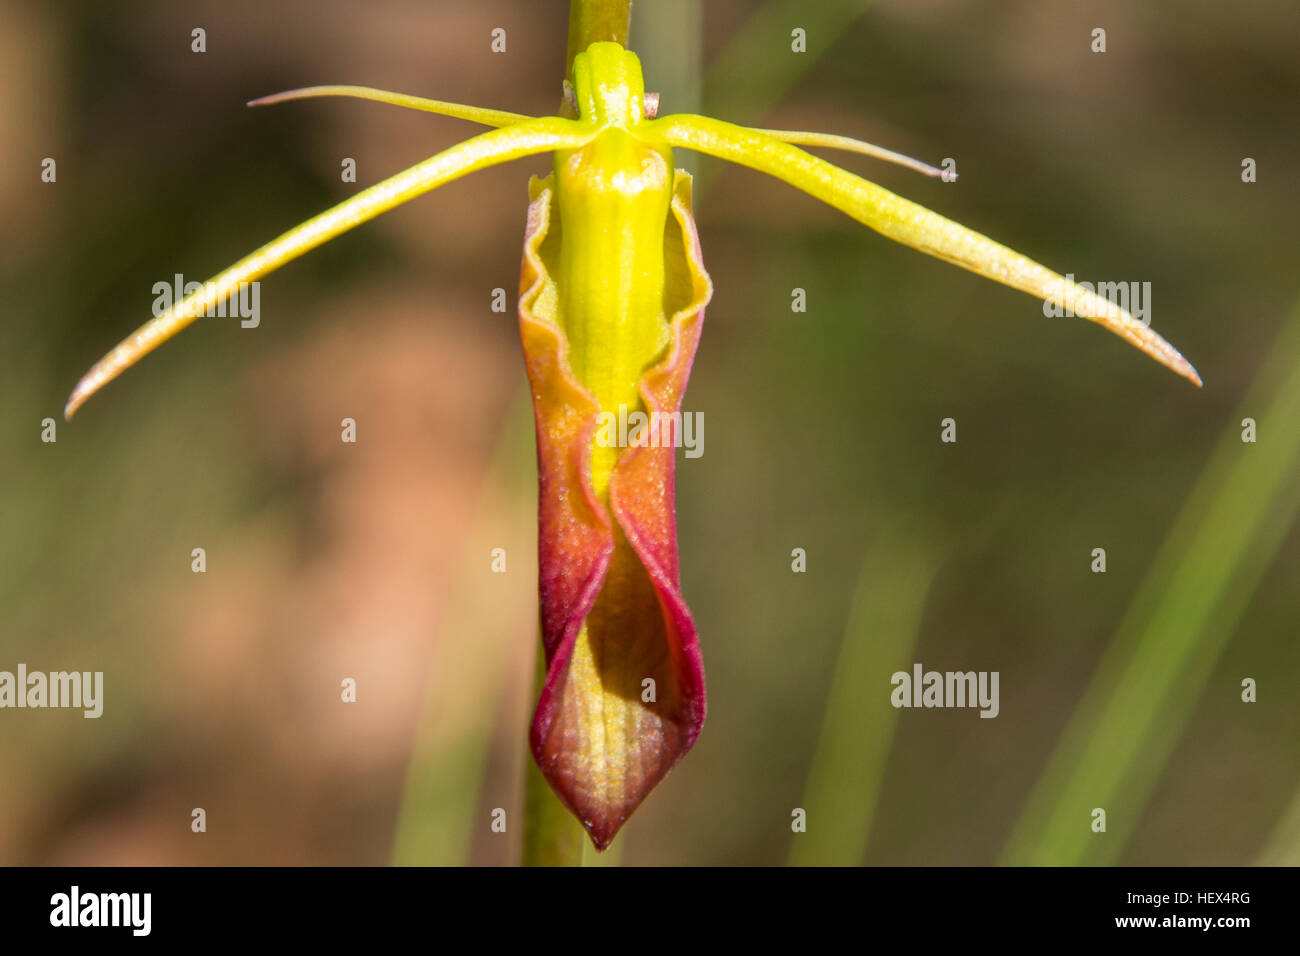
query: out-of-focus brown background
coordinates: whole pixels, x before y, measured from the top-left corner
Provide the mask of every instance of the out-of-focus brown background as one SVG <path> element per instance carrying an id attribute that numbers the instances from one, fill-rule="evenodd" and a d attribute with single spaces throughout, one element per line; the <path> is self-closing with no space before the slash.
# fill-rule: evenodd
<path id="1" fill-rule="evenodd" d="M 699 623 L 710 687 L 710 719 L 697 747 L 631 820 L 616 846 L 622 863 L 834 862 L 812 850 L 843 826 L 866 863 L 973 864 L 1003 860 L 1054 755 L 1080 769 L 1062 806 L 1114 770 L 1107 835 L 1031 837 L 1048 860 L 1082 861 L 1107 839 L 1106 860 L 1145 865 L 1296 861 L 1300 662 L 1296 469 L 1278 436 L 1300 424 L 1284 407 L 1255 445 L 1223 443 L 1300 371 L 1277 352 L 1298 296 L 1299 16 L 1290 0 L 1249 4 L 915 0 L 813 4 L 675 0 L 638 9 L 632 39 L 665 112 L 700 109 L 745 123 L 851 134 L 934 161 L 953 156 L 961 179 L 949 185 L 848 155 L 836 161 L 1080 279 L 1153 283 L 1153 321 L 1202 371 L 1199 392 L 1087 322 L 1043 318 L 1041 303 L 889 242 L 775 180 L 682 157 L 702 172 L 698 222 L 716 290 L 686 406 L 705 415 L 704 456 L 679 462 L 683 588 Z M 320 100 L 249 111 L 254 96 L 315 83 L 355 83 L 527 113 L 557 108 L 568 7 L 564 2 L 43 3 L 0 1 L 0 220 L 6 224 L 0 286 L 0 670 L 103 670 L 105 714 L 0 709 L 0 863 L 505 863 L 518 859 L 517 828 L 491 833 L 493 808 L 518 821 L 535 633 L 535 465 L 514 310 L 528 174 L 546 170 L 540 158 L 482 172 L 390 213 L 263 280 L 260 329 L 203 321 L 124 376 L 68 424 L 58 414 L 80 372 L 149 315 L 155 281 L 205 278 L 298 221 L 470 134 L 466 123 L 372 103 Z M 999 670 L 1002 713 L 882 709 L 894 669 Z M 1189 615 L 1163 644 L 1129 616 L 1144 587 Z M 1061 737 L 1090 685 L 1114 720 Z M 1132 683 L 1113 695 L 1093 681 L 1112 651 Z M 1218 448 L 1246 477 L 1215 498 Z M 1209 515 L 1208 538 L 1181 545 L 1170 529 Z M 793 807 L 839 807 L 809 817 L 809 834 L 790 832 Z M 1160 577 L 1162 547 L 1193 564 Z M 958 421 L 957 445 L 939 443 L 943 417 Z M 339 442 L 341 418 L 357 419 L 357 444 Z M 493 288 L 508 289 L 511 312 L 490 311 Z M 792 28 L 808 30 L 808 53 L 790 52 Z M 1107 573 L 1090 573 L 1092 548 L 1107 548 Z M 44 417 L 59 418 L 56 444 L 40 441 Z M 1239 700 L 1244 677 L 1259 681 L 1258 703 Z M 1092 28 L 1107 29 L 1107 53 L 1090 52 Z M 40 182 L 42 158 L 57 159 L 57 183 Z M 340 182 L 342 158 L 356 159 L 358 183 Z M 1258 183 L 1241 182 L 1242 158 L 1258 161 Z M 807 550 L 807 573 L 791 573 L 791 549 Z M 207 549 L 207 573 L 190 572 L 194 547 Z M 493 28 L 507 30 L 507 53 L 490 52 Z M 207 833 L 190 832 L 194 807 L 207 810 Z M 808 312 L 791 313 L 794 287 L 807 290 Z M 357 680 L 358 703 L 339 701 L 346 677 Z M 507 549 L 507 574 L 490 572 L 496 547 Z M 205 28 L 207 53 L 191 52 L 192 28 Z M 1125 666 L 1128 642 L 1152 652 Z"/>

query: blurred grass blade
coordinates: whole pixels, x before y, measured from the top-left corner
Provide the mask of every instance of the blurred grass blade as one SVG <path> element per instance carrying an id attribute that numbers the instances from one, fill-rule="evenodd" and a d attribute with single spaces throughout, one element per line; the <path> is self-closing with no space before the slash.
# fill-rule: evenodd
<path id="1" fill-rule="evenodd" d="M 1261 866 L 1300 866 L 1300 789 L 1297 789 L 1282 817 L 1277 824 L 1261 851 L 1256 863 Z"/>
<path id="2" fill-rule="evenodd" d="M 819 0 L 814 4 L 801 0 L 769 0 L 745 22 L 705 69 L 700 113 L 742 124 L 756 121 L 779 102 L 868 7 L 873 0 Z M 698 170 L 695 192 L 697 198 L 713 184 L 723 164 L 714 160 L 701 167 L 699 157 L 688 151 L 682 153 L 693 175 Z M 806 53 L 791 53 L 791 31 L 796 27 L 804 29 L 810 45 Z M 668 99 L 659 115 L 689 111 Z"/>
<path id="3" fill-rule="evenodd" d="M 1141 817 L 1145 803 L 1242 612 L 1300 511 L 1300 311 L 1298 304 L 1269 351 L 1270 355 L 1181 511 L 1053 753 L 1005 847 L 1002 863 L 1051 865 L 1106 864 L 1117 859 Z M 1247 417 L 1257 420 L 1257 444 L 1242 443 L 1240 421 Z M 1091 812 L 1096 806 L 1107 810 L 1107 833 L 1090 832 Z"/>
<path id="4" fill-rule="evenodd" d="M 634 41 L 633 48 L 641 60 L 649 89 L 660 94 L 660 116 L 672 112 L 699 112 L 701 104 L 703 41 L 703 13 L 701 0 L 654 0 L 654 3 L 635 3 L 632 8 L 631 37 Z M 695 176 L 698 172 L 698 156 L 689 152 L 674 153 L 674 164 Z M 697 207 L 699 190 L 697 185 L 695 199 Z"/>
<path id="5" fill-rule="evenodd" d="M 736 123 L 745 123 L 779 101 L 871 4 L 871 0 L 768 0 L 749 18 L 706 69 L 704 90 L 705 108 L 700 112 Z M 806 31 L 808 52 L 791 53 L 792 30 L 797 27 Z M 662 113 L 685 111 L 673 106 Z"/>
<path id="6" fill-rule="evenodd" d="M 866 851 L 885 766 L 891 748 L 898 712 L 891 704 L 889 675 L 898 670 L 910 670 L 925 601 L 936 569 L 927 551 L 911 537 L 893 533 L 881 535 L 863 559 L 840 652 L 834 669 L 819 740 L 805 788 L 803 807 L 807 813 L 807 832 L 794 834 L 789 861 L 792 865 L 859 865 Z"/>
<path id="7" fill-rule="evenodd" d="M 476 517 L 463 549 L 464 579 L 454 588 L 437 636 L 427 702 L 417 727 L 391 853 L 392 864 L 458 866 L 467 863 L 476 827 L 488 828 L 488 818 L 476 819 L 499 708 L 493 705 L 507 692 L 507 656 L 528 645 L 518 640 L 517 607 L 500 596 L 502 576 L 485 573 L 491 548 L 505 545 L 519 566 L 526 569 L 535 526 L 535 504 L 529 435 L 534 424 L 527 392 L 519 393 L 505 416 L 479 501 L 475 502 Z M 522 705 L 517 714 L 520 726 L 525 719 Z"/>

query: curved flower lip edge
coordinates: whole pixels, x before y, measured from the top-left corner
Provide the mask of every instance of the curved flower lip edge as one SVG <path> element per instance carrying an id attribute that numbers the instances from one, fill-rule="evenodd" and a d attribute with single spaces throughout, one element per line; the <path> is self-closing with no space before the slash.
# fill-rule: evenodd
<path id="1" fill-rule="evenodd" d="M 529 736 L 533 756 L 559 798 L 580 819 L 598 850 L 606 848 L 636 806 L 693 745 L 702 728 L 707 709 L 702 658 L 695 625 L 680 591 L 674 508 L 674 447 L 630 447 L 621 455 L 610 478 L 608 511 L 596 493 L 591 480 L 591 455 L 600 404 L 568 368 L 568 339 L 556 323 L 538 314 L 536 307 L 547 280 L 539 249 L 547 233 L 553 195 L 549 178 L 530 182 L 530 205 L 521 276 L 520 320 L 535 403 L 544 400 L 543 384 L 560 386 L 569 411 L 558 448 L 540 408 L 536 409 L 541 496 L 539 520 L 539 580 L 544 648 L 550 660 Z M 645 570 L 658 599 L 680 699 L 681 737 L 670 754 L 646 775 L 632 800 L 618 807 L 594 807 L 580 794 L 571 791 L 547 746 L 563 694 L 577 637 L 605 584 L 614 547 L 615 521 Z M 670 319 L 670 343 L 662 360 L 642 374 L 637 386 L 648 412 L 677 410 L 689 375 L 712 286 L 703 265 L 699 241 L 690 208 L 691 179 L 679 170 L 674 179 L 671 209 L 681 233 L 691 286 L 689 302 Z M 553 497 L 555 476 L 547 475 L 547 454 L 554 456 L 561 470 L 562 498 Z"/>
<path id="2" fill-rule="evenodd" d="M 702 728 L 706 709 L 702 663 L 695 626 L 680 590 L 675 514 L 675 449 L 671 447 L 657 449 L 666 464 L 660 489 L 660 508 L 648 509 L 641 507 L 649 499 L 628 485 L 654 467 L 650 459 L 656 449 L 643 446 L 629 448 L 621 458 L 611 478 L 610 502 L 615 518 L 647 570 L 662 600 L 667 600 L 678 623 L 685 622 L 681 652 L 688 660 L 692 673 L 699 679 L 699 698 L 687 697 L 688 705 L 698 704 L 698 714 L 692 713 L 687 722 L 692 730 L 678 759 L 690 749 Z M 712 286 L 704 267 L 699 239 L 692 213 L 692 179 L 682 170 L 674 176 L 672 211 L 682 232 L 692 288 L 691 301 L 671 317 L 671 344 L 662 362 L 645 372 L 637 385 L 648 412 L 669 413 L 679 408 L 698 346 L 705 310 L 712 295 Z"/>

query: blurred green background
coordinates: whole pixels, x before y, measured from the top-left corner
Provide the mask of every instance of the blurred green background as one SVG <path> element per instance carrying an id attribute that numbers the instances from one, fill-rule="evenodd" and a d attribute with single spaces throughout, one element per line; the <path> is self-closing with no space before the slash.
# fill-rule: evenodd
<path id="1" fill-rule="evenodd" d="M 1040 302 L 891 243 L 780 183 L 704 160 L 697 218 L 715 291 L 685 408 L 705 415 L 704 456 L 678 460 L 682 582 L 699 626 L 709 681 L 709 721 L 696 747 L 632 819 L 615 845 L 621 863 L 1300 863 L 1300 533 L 1300 322 L 1297 9 L 1293 2 L 1155 2 L 663 0 L 636 9 L 632 40 L 666 112 L 701 109 L 738 122 L 848 134 L 958 168 L 954 185 L 844 154 L 833 160 L 1081 280 L 1152 282 L 1153 322 L 1202 372 L 1200 392 L 1088 322 L 1044 319 Z M 200 322 L 63 423 L 62 401 L 88 364 L 149 316 L 154 281 L 205 278 L 298 221 L 470 134 L 467 124 L 372 103 L 321 100 L 248 111 L 248 98 L 314 83 L 355 83 L 522 112 L 552 112 L 558 103 L 568 4 L 548 2 L 41 3 L 0 1 L 0 212 L 7 227 L 0 279 L 0 670 L 104 670 L 105 713 L 0 710 L 0 863 L 509 863 L 518 859 L 518 827 L 491 833 L 492 809 L 518 822 L 536 624 L 535 463 L 514 312 L 528 173 L 546 170 L 541 159 L 481 172 L 380 218 L 262 281 L 262 327 Z M 917 662 L 929 669 L 1000 671 L 1001 714 L 891 708 L 889 674 Z M 341 418 L 358 420 L 358 444 L 339 442 Z M 508 289 L 511 312 L 490 311 L 493 288 Z M 957 419 L 958 443 L 939 443 L 944 417 Z M 343 157 L 357 160 L 357 184 L 339 181 Z M 490 573 L 494 547 L 507 549 L 508 573 Z M 808 833 L 791 833 L 792 809 L 808 810 Z M 1258 420 L 1258 442 L 1239 441 L 1245 416 Z M 59 418 L 56 444 L 40 441 L 45 417 Z M 1108 810 L 1108 833 L 1089 831 L 1096 806 Z M 193 547 L 207 549 L 207 573 L 190 572 Z M 1241 182 L 1242 158 L 1258 161 L 1258 183 Z M 807 53 L 790 52 L 792 28 L 807 30 Z M 1089 51 L 1094 27 L 1107 29 L 1107 53 Z M 791 573 L 791 549 L 807 550 L 807 573 Z M 207 53 L 190 52 L 192 28 L 206 29 Z M 42 158 L 56 158 L 57 183 L 40 181 Z M 1089 571 L 1095 547 L 1107 549 L 1107 573 Z M 1258 681 L 1258 703 L 1240 701 L 1245 677 Z M 507 30 L 507 52 L 489 51 L 493 28 Z M 808 312 L 791 313 L 793 288 L 806 289 Z M 357 680 L 357 703 L 339 701 L 345 677 Z M 194 807 L 206 809 L 207 833 L 190 832 Z"/>

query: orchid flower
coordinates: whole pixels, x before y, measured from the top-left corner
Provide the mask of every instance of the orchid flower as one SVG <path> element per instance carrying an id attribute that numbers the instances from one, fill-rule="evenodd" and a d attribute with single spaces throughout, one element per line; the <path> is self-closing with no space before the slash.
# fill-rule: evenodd
<path id="1" fill-rule="evenodd" d="M 933 167 L 843 136 L 746 128 L 699 115 L 657 115 L 657 96 L 646 94 L 639 59 L 616 42 L 600 41 L 575 56 L 566 93 L 569 116 L 531 117 L 358 87 L 313 87 L 255 100 L 252 106 L 316 96 L 359 97 L 465 119 L 494 128 L 446 150 L 309 219 L 225 270 L 132 334 L 97 363 L 74 388 L 64 413 L 69 417 L 103 385 L 247 283 L 399 204 L 487 166 L 544 153 L 554 154 L 551 175 L 531 180 L 518 317 L 535 414 L 539 472 L 539 590 L 546 673 L 531 729 L 532 754 L 558 797 L 583 824 L 597 848 L 606 848 L 634 809 L 694 744 L 706 716 L 705 685 L 697 631 L 680 589 L 675 521 L 673 435 L 654 443 L 598 440 L 600 415 L 626 409 L 660 413 L 671 429 L 680 408 L 712 286 L 703 266 L 691 202 L 691 177 L 673 166 L 673 148 L 693 150 L 759 170 L 808 193 L 887 237 L 1063 307 L 1108 329 L 1199 386 L 1198 373 L 1170 344 L 1123 309 L 988 238 L 804 151 L 800 145 L 850 150 L 938 174 Z"/>

